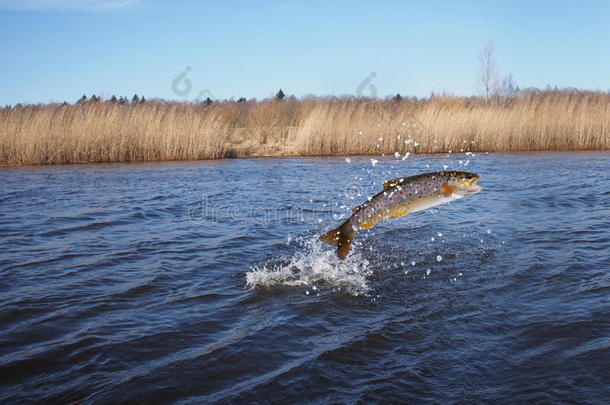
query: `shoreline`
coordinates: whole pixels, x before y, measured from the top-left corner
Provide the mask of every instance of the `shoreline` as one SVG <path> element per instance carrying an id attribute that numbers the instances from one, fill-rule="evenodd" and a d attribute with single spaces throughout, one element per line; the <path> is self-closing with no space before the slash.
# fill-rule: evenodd
<path id="1" fill-rule="evenodd" d="M 610 94 L 598 92 L 559 91 L 524 93 L 511 98 L 485 99 L 444 96 L 400 101 L 356 98 L 300 99 L 202 103 L 183 103 L 158 100 L 126 104 L 96 100 L 71 105 L 65 104 L 35 105 L 0 108 L 0 166 L 16 166 L 82 163 L 214 160 L 228 158 L 392 155 L 473 152 L 593 151 L 610 149 Z"/>
<path id="2" fill-rule="evenodd" d="M 107 161 L 99 162 L 76 162 L 52 164 L 0 165 L 0 169 L 38 168 L 55 167 L 88 166 L 123 165 L 144 165 L 182 163 L 211 163 L 225 161 L 248 160 L 302 159 L 340 159 L 348 157 L 353 159 L 364 158 L 389 159 L 396 159 L 392 156 L 386 154 L 385 156 L 372 154 L 352 154 L 350 155 L 292 155 L 258 156 L 228 157 L 223 158 L 209 159 L 173 160 Z M 543 150 L 521 151 L 497 151 L 493 152 L 481 151 L 472 152 L 476 155 L 484 155 L 488 156 L 497 155 L 550 155 L 595 154 L 610 154 L 610 149 L 598 150 L 580 150 Z M 434 153 L 420 153 L 410 154 L 414 157 L 437 157 L 441 155 L 447 155 L 447 152 L 438 152 Z M 456 153 L 452 152 L 451 155 L 457 156 L 465 153 Z"/>

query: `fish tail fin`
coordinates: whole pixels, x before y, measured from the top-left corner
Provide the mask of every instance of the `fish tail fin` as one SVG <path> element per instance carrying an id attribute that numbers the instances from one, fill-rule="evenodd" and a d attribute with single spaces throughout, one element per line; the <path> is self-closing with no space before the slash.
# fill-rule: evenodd
<path id="1" fill-rule="evenodd" d="M 344 259 L 349 252 L 352 240 L 356 233 L 351 224 L 349 219 L 338 227 L 321 235 L 319 239 L 324 242 L 328 244 L 337 245 L 337 255 L 340 259 Z"/>
<path id="2" fill-rule="evenodd" d="M 329 231 L 321 235 L 319 238 L 322 242 L 332 245 L 338 245 L 340 237 L 341 231 L 341 226 L 337 228 Z"/>

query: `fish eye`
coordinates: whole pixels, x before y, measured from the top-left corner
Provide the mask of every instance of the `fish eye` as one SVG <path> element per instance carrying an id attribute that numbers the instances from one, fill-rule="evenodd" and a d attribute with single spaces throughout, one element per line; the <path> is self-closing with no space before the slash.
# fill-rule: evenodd
<path id="1" fill-rule="evenodd" d="M 466 174 L 464 177 L 465 179 L 470 180 L 474 178 L 475 177 L 471 174 Z"/>

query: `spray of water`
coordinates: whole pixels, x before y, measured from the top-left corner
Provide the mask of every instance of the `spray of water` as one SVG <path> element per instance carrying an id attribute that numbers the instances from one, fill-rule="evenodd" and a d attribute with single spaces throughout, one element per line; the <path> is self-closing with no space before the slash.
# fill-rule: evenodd
<path id="1" fill-rule="evenodd" d="M 311 239 L 301 239 L 296 242 L 302 245 L 291 257 L 285 260 L 254 267 L 246 274 L 246 286 L 251 289 L 278 286 L 292 286 L 323 287 L 341 290 L 353 295 L 366 294 L 369 289 L 367 279 L 371 274 L 368 260 L 364 259 L 359 252 L 355 252 L 344 260 L 338 260 L 334 249 L 328 249 L 328 245 L 324 245 L 315 238 Z"/>
<path id="2" fill-rule="evenodd" d="M 368 260 L 364 259 L 356 248 L 345 260 L 338 260 L 334 249 L 330 249 L 316 238 L 309 239 L 297 238 L 296 243 L 300 246 L 291 257 L 252 267 L 246 274 L 246 286 L 251 289 L 278 286 L 294 286 L 311 287 L 312 291 L 317 291 L 322 286 L 347 292 L 354 295 L 366 294 L 370 289 L 366 279 L 373 274 Z M 405 152 L 404 156 L 397 150 L 394 155 L 395 161 L 383 161 L 384 165 L 376 165 L 381 162 L 375 158 L 370 159 L 370 165 L 366 165 L 360 169 L 366 172 L 366 176 L 357 176 L 353 179 L 361 181 L 365 178 L 374 179 L 370 185 L 372 192 L 377 191 L 381 183 L 378 178 L 381 170 L 384 170 L 382 178 L 386 179 L 392 175 L 392 170 L 399 169 L 394 173 L 395 177 L 404 175 L 403 170 L 394 165 L 407 163 L 412 166 L 411 162 L 405 162 L 420 144 L 414 139 L 405 139 L 404 144 L 413 146 L 412 152 Z M 446 161 L 432 161 L 437 165 L 442 166 L 442 170 L 446 170 L 457 163 L 461 166 L 468 166 L 471 160 L 465 159 L 451 158 L 452 150 L 446 156 Z M 476 155 L 461 148 L 460 153 L 471 159 Z M 344 215 L 334 214 L 334 222 L 342 220 Z M 403 135 L 398 135 L 396 139 L 408 138 L 408 132 Z M 384 143 L 384 138 L 379 138 L 378 148 Z M 350 164 L 353 159 L 346 157 L 345 162 Z M 441 262 L 443 258 L 438 254 L 436 261 Z M 431 165 L 425 163 L 425 169 L 429 169 Z M 340 209 L 348 209 L 346 205 L 341 205 Z M 356 197 L 346 195 L 351 201 Z M 438 233 L 438 238 L 442 237 L 443 233 Z M 426 275 L 430 274 L 431 270 L 427 270 Z M 354 247 L 360 245 L 355 241 Z M 430 241 L 436 242 L 433 236 Z M 414 267 L 416 262 L 411 262 Z"/>

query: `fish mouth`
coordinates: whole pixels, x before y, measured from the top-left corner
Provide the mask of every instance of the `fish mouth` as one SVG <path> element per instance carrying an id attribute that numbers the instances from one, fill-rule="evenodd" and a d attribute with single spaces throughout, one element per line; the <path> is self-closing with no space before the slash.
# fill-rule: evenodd
<path id="1" fill-rule="evenodd" d="M 465 184 L 463 181 L 458 187 L 456 191 L 459 195 L 466 196 L 472 195 L 478 193 L 484 188 L 476 184 L 479 179 L 478 176 L 477 178 L 470 180 L 470 182 Z"/>
<path id="2" fill-rule="evenodd" d="M 464 191 L 465 195 L 471 195 L 475 194 L 479 192 L 484 188 L 480 186 L 475 184 L 473 185 L 471 185 L 464 188 Z"/>

